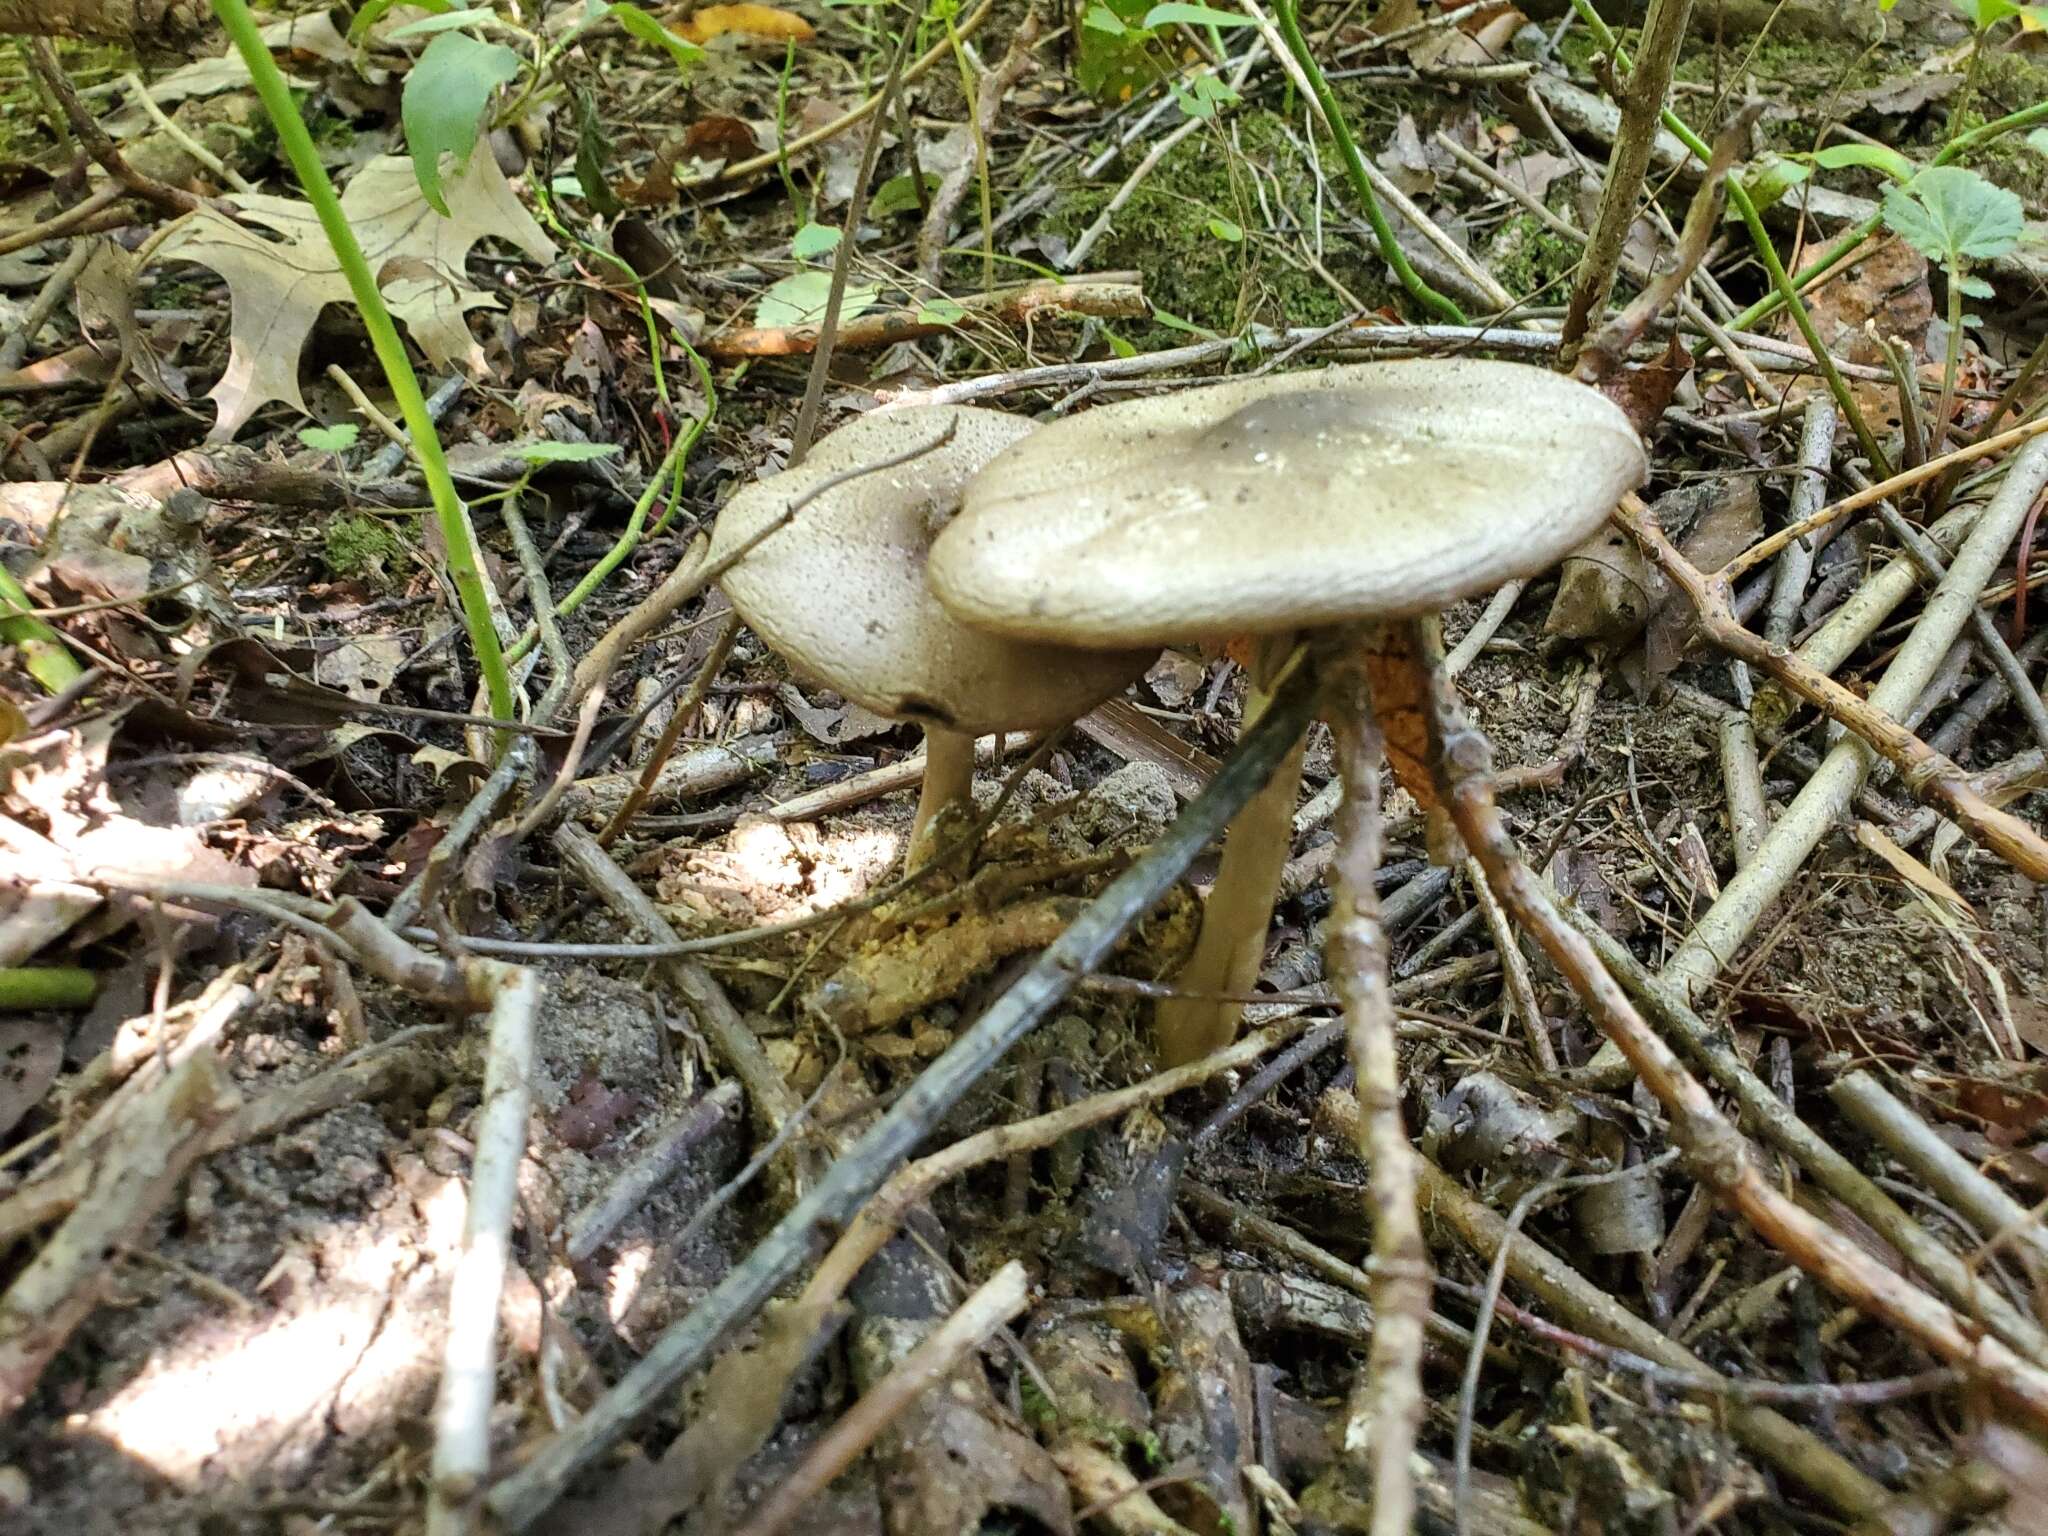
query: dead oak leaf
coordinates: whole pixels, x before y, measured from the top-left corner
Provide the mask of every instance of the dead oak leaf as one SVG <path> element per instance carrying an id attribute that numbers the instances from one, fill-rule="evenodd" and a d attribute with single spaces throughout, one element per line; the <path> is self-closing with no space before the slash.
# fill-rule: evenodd
<path id="1" fill-rule="evenodd" d="M 210 394 L 219 414 L 208 440 L 230 440 L 260 407 L 277 400 L 306 412 L 298 381 L 299 358 L 323 307 L 351 301 L 349 286 L 308 202 L 253 192 L 229 198 L 247 222 L 239 224 L 213 209 L 200 209 L 167 238 L 158 255 L 207 265 L 227 280 L 232 305 L 228 367 Z M 407 157 L 381 156 L 367 162 L 342 195 L 341 204 L 372 271 L 383 274 L 386 303 L 435 368 L 482 372 L 484 358 L 463 317 L 471 309 L 498 305 L 491 295 L 461 282 L 472 247 L 485 237 L 508 241 L 537 262 L 551 261 L 557 249 L 519 202 L 491 154 L 476 154 L 461 178 L 447 185 L 450 216 L 443 218 L 425 203 Z M 278 236 L 272 240 L 248 225 L 259 225 Z"/>

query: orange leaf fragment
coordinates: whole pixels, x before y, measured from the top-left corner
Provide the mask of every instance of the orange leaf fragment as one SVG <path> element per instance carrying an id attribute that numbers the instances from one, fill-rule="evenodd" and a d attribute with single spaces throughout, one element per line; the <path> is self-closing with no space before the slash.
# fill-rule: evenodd
<path id="1" fill-rule="evenodd" d="M 800 15 L 778 7 L 752 3 L 706 5 L 671 29 L 688 41 L 703 44 L 725 34 L 739 34 L 759 40 L 807 42 L 815 36 L 815 28 Z"/>

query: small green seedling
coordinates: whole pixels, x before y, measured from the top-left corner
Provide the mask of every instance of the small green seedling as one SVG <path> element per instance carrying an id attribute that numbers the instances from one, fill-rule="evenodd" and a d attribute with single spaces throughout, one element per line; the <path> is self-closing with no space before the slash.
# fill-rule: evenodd
<path id="1" fill-rule="evenodd" d="M 299 441 L 308 449 L 337 456 L 343 454 L 355 445 L 359 437 L 359 428 L 355 423 L 344 422 L 330 425 L 302 428 L 297 433 Z"/>
<path id="2" fill-rule="evenodd" d="M 1175 79 L 1180 69 L 1170 45 L 1171 30 L 1180 27 L 1205 29 L 1221 51 L 1221 31 L 1253 25 L 1249 16 L 1177 0 L 1154 4 L 1147 0 L 1094 0 L 1082 17 L 1077 78 L 1083 89 L 1103 98 L 1126 99 L 1138 88 L 1161 78 L 1168 81 L 1176 101 L 1188 116 L 1205 120 L 1240 97 L 1215 74 L 1198 74 L 1184 84 Z"/>

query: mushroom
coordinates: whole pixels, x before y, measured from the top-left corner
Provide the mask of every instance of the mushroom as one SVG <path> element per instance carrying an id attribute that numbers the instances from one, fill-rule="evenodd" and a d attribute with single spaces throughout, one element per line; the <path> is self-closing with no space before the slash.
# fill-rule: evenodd
<path id="1" fill-rule="evenodd" d="M 968 628 L 952 618 L 926 589 L 925 564 L 933 538 L 958 507 L 963 489 L 977 470 L 1032 431 L 1033 423 L 998 412 L 964 407 L 924 407 L 864 415 L 822 439 L 801 465 L 745 487 L 721 510 L 709 554 L 714 563 L 758 540 L 720 579 L 724 592 L 750 627 L 797 671 L 879 714 L 924 726 L 927 764 L 910 843 L 913 864 L 924 854 L 934 818 L 944 806 L 969 802 L 975 736 L 996 731 L 1033 731 L 1065 724 L 1123 688 L 1156 658 L 1158 647 L 1106 645 L 1084 649 Z"/>
<path id="2" fill-rule="evenodd" d="M 932 548 L 927 578 L 940 601 L 962 622 L 1009 638 L 1072 645 L 1135 646 L 1248 635 L 1258 638 L 1246 715 L 1252 719 L 1307 631 L 1343 629 L 1429 615 L 1462 598 L 1544 570 L 1577 546 L 1648 471 L 1643 449 L 1623 413 L 1596 391 L 1530 365 L 1460 359 L 1336 366 L 1317 373 L 1238 381 L 1108 405 L 1045 427 L 998 456 L 970 486 L 960 513 Z M 1183 990 L 1240 995 L 1255 985 L 1287 845 L 1300 765 L 1299 751 L 1232 825 L 1196 952 L 1176 981 Z M 1173 1066 L 1229 1043 L 1243 1006 L 1192 997 L 1163 1002 L 1158 1019 L 1162 1056 Z"/>

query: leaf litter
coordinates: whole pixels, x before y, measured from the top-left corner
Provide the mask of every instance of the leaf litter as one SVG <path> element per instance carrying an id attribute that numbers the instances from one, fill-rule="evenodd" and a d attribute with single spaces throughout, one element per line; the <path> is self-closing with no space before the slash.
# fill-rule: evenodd
<path id="1" fill-rule="evenodd" d="M 429 1484 L 423 1449 L 480 1113 L 480 1034 L 307 930 L 337 897 L 379 912 L 427 874 L 422 917 L 443 932 L 616 944 L 652 931 L 519 817 L 565 772 L 560 809 L 601 828 L 633 792 L 674 712 L 687 709 L 682 744 L 614 854 L 656 916 L 692 940 L 837 913 L 833 923 L 710 953 L 701 974 L 809 1104 L 772 1161 L 812 1178 L 1201 787 L 1236 729 L 1243 679 L 1228 659 L 1181 654 L 1025 770 L 968 872 L 894 890 L 913 735 L 792 677 L 745 635 L 699 696 L 683 697 L 723 607 L 694 598 L 621 658 L 587 732 L 563 715 L 536 727 L 526 800 L 464 823 L 493 765 L 436 552 L 412 518 L 427 499 L 355 397 L 391 412 L 307 203 L 261 156 L 236 162 L 271 190 L 212 197 L 137 268 L 134 216 L 89 258 L 30 341 L 6 396 L 10 428 L 50 443 L 0 505 L 9 570 L 100 673 L 53 712 L 2 647 L 0 967 L 81 965 L 100 975 L 105 1018 L 45 1010 L 0 1020 L 1 1223 L 21 1263 L 62 1229 L 44 1181 L 90 1171 L 89 1117 L 148 1088 L 158 1060 L 218 1053 L 256 1118 L 204 1157 L 142 1239 L 114 1258 L 118 1300 L 93 1314 L 6 1427 L 2 1497 L 22 1530 L 416 1527 Z M 269 24 L 266 33 L 314 113 L 355 131 L 343 202 L 394 314 L 454 403 L 446 420 L 509 644 L 535 617 L 531 555 L 557 605 L 612 549 L 629 517 L 639 542 L 558 622 L 573 662 L 688 560 L 689 535 L 731 492 L 788 452 L 804 376 L 775 355 L 698 374 L 687 345 L 722 328 L 805 329 L 822 321 L 864 131 L 840 126 L 884 73 L 842 13 L 705 6 L 685 16 L 615 9 L 562 57 L 564 98 L 510 134 L 473 131 L 522 89 L 462 19 L 387 10 L 356 48 L 320 12 Z M 1362 1487 L 1345 1451 L 1346 1405 L 1372 1341 L 1356 1265 L 1370 1246 L 1339 1058 L 1325 1054 L 1234 1107 L 1244 1074 L 993 1156 L 925 1200 L 843 1299 L 784 1304 L 748 1329 L 556 1514 L 580 1529 L 718 1530 L 745 1520 L 980 1282 L 1021 1257 L 1039 1287 L 1008 1341 L 893 1417 L 810 1510 L 833 1529 L 1364 1529 Z M 1915 1380 L 1929 1359 L 1782 1265 L 1658 1156 L 1658 1117 L 1624 1092 L 1531 1071 L 1496 956 L 1464 877 L 1426 869 L 1418 700 L 1394 699 L 1390 748 L 1418 809 L 1392 849 L 1435 894 L 1389 890 L 1398 967 L 1445 978 L 1403 998 L 1403 1112 L 1424 1150 L 1499 1214 L 1562 1172 L 1631 1169 L 1612 1200 L 1556 1201 L 1524 1228 L 1606 1302 L 1695 1351 L 1689 1387 L 1604 1353 L 1590 1314 L 1517 1271 L 1504 1292 L 1475 1407 L 1467 1512 L 1477 1530 L 1776 1530 L 1849 1512 L 1738 1433 L 1737 1388 L 1697 1389 L 1703 1371 L 1812 1393 L 1784 1411 L 1822 1427 L 1844 1478 L 1934 1505 L 1962 1416 L 2014 1519 L 2042 1480 L 2029 1443 L 1950 1383 L 1877 1398 L 1862 1389 Z M 973 112 L 958 71 L 998 57 L 1016 17 L 934 14 L 912 115 L 884 114 L 879 188 L 860 227 L 840 322 L 904 307 L 937 332 L 840 354 L 826 417 L 982 376 L 1056 363 L 1080 371 L 991 398 L 1008 409 L 1087 408 L 1108 364 L 1281 325 L 1400 313 L 1375 256 L 1341 231 L 1343 191 L 1276 111 L 1275 66 L 1227 100 L 1185 83 L 1250 35 L 1118 5 L 1121 51 L 1042 49 L 1029 87 L 998 103 L 990 159 L 993 252 L 1049 268 L 1118 194 L 1090 264 L 1136 272 L 1150 313 L 1073 316 L 982 308 Z M 548 958 L 494 1419 L 498 1471 L 581 1416 L 751 1247 L 785 1197 L 782 1175 L 726 1189 L 770 1143 L 729 1119 L 690 1141 L 691 1116 L 729 1068 L 702 981 L 641 959 Z M 1933 1137 L 2005 1180 L 2023 1203 L 2042 1175 L 2039 894 L 1943 824 L 1917 830 L 1898 784 L 1875 784 L 1710 1000 L 1735 1048 L 1812 1126 L 1896 1183 L 1922 1176 L 1858 1136 L 1825 1090 L 1852 1062 L 1881 1062 Z M 1685 596 L 1649 575 L 1631 543 L 1584 550 L 1557 582 L 1539 582 L 1462 680 L 1511 769 L 1558 765 L 1511 801 L 1530 858 L 1653 966 L 1737 873 L 1716 724 L 1752 684 L 1701 643 Z M 1525 55 L 1505 7 L 1446 22 L 1416 5 L 1339 23 L 1329 44 L 1391 73 L 1346 96 L 1379 167 L 1539 311 L 1578 258 L 1527 205 L 1583 227 L 1596 211 L 1602 148 L 1556 139 L 1478 74 Z M 1965 427 L 2015 374 L 2026 320 L 1995 254 L 2043 215 L 2017 164 L 2003 197 L 1942 179 L 1889 198 L 1853 161 L 1821 173 L 1884 202 L 1894 232 L 1815 291 L 1821 339 L 1857 369 L 1851 397 L 1882 431 L 1901 431 L 1885 338 L 1939 385 L 1946 264 L 1972 292 Z M 1646 347 L 1620 384 L 1656 422 L 1658 515 L 1703 568 L 1731 558 L 1784 514 L 1782 429 L 1820 388 L 1809 373 L 1769 371 L 1770 395 L 1705 352 Z M 1152 1067 L 1143 999 L 1193 936 L 1185 889 L 946 1122 L 927 1150 L 1143 1082 Z M 1960 91 L 1989 114 L 2025 105 L 2028 47 L 1990 47 L 1973 80 L 1939 15 L 1827 101 L 1787 91 L 1768 127 L 1811 137 L 1830 114 L 1925 162 Z M 1445 1228 L 1419 1494 L 1448 1523 L 1463 1334 L 1486 1261 Z M 1999 707 L 1967 717 L 1982 661 L 1959 655 L 1923 729 L 1974 768 L 2014 763 L 1993 794 L 2038 820 L 2024 725 Z M 1281 904 L 1254 1022 L 1328 1008 L 1314 935 L 1330 898 L 1316 879 Z M 915 228 L 947 168 L 911 151 L 945 142 L 970 195 L 941 233 L 941 288 L 908 281 Z M 1797 715 L 1759 746 L 1760 787 L 1782 806 L 1828 747 Z M 1888 547 L 1854 527 L 1820 555 L 1811 618 L 1857 590 Z M 1569 1065 L 1598 1038 L 1553 972 L 1532 970 L 1539 1021 Z M 246 82 L 229 52 L 149 82 L 180 115 Z M 393 91 L 439 51 L 468 90 L 406 114 Z M 562 1243 L 645 1164 L 656 1173 L 583 1257 Z M 593 219 L 597 178 L 639 208 L 647 239 Z M 2023 1308 L 2028 1263 L 1959 1244 Z M 1295 818 L 1298 857 L 1330 861 L 1313 796 Z M 1893 1263 L 1886 1238 L 1810 1187 L 1829 1219 Z M 1880 632 L 1850 662 L 1850 680 L 1873 678 L 1897 636 Z M 1089 97 L 1065 70 L 1131 86 L 1132 108 Z M 137 149 L 155 120 L 125 102 L 109 129 Z M 214 379 L 212 428 L 181 407 L 188 380 Z M 1583 659 L 1625 681 L 1594 686 L 1574 744 Z M 1739 259 L 1715 268 L 1740 305 L 1758 296 Z M 1630 259 L 1668 252 L 1652 220 L 1631 231 Z M 1437 143 L 1441 131 L 1513 190 L 1503 194 Z M 531 696 L 558 658 L 535 630 Z M 62 237 L 18 281 L 32 291 L 67 246 Z M 1179 105 L 1141 119 L 1162 73 Z M 633 251 L 649 307 L 608 251 Z"/>

